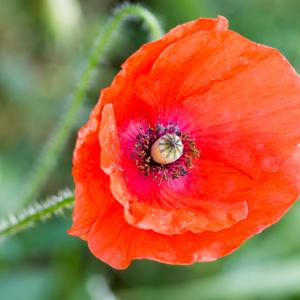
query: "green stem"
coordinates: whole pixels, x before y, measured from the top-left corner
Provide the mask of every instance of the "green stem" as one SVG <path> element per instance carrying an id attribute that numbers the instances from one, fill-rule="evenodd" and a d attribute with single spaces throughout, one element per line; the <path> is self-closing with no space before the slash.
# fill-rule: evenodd
<path id="1" fill-rule="evenodd" d="M 0 238 L 4 238 L 8 236 L 12 235 L 34 225 L 35 223 L 40 221 L 45 220 L 53 216 L 63 212 L 66 209 L 73 208 L 74 199 L 73 194 L 69 191 L 63 191 L 65 192 L 60 192 L 57 196 L 53 196 L 49 198 L 41 204 L 36 204 L 30 207 L 24 211 L 17 215 L 13 215 L 8 218 L 0 223 Z"/>
<path id="2" fill-rule="evenodd" d="M 20 205 L 25 205 L 37 197 L 41 189 L 45 183 L 50 173 L 56 164 L 58 156 L 64 147 L 73 127 L 80 108 L 85 99 L 86 93 L 91 80 L 94 76 L 98 63 L 102 60 L 105 52 L 109 46 L 115 32 L 119 29 L 122 22 L 130 17 L 137 17 L 142 19 L 148 27 L 152 39 L 160 38 L 163 33 L 158 21 L 154 15 L 146 9 L 138 5 L 124 5 L 117 9 L 97 38 L 95 44 L 90 53 L 87 63 L 80 80 L 77 88 L 71 100 L 69 107 L 46 145 L 37 162 L 25 185 Z"/>

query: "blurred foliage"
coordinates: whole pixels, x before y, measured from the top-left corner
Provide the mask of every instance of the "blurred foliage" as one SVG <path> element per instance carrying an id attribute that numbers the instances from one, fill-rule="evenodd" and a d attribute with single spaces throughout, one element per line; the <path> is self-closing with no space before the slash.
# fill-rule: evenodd
<path id="1" fill-rule="evenodd" d="M 297 203 L 279 223 L 249 241 L 235 253 L 216 262 L 189 266 L 169 266 L 147 261 L 137 261 L 126 271 L 114 270 L 94 258 L 89 252 L 85 243 L 66 234 L 66 230 L 70 225 L 70 215 L 49 221 L 37 227 L 1 242 L 0 247 L 0 300 L 38 299 L 51 300 L 176 299 L 300 299 L 300 207 Z M 111 9 L 123 1 L 95 0 L 84 1 L 74 0 L 1 0 L 0 12 L 0 217 L 16 209 L 23 184 L 36 157 L 55 126 L 65 105 L 65 101 L 73 90 L 95 34 L 111 13 Z M 290 61 L 299 72 L 300 68 L 300 0 L 149 0 L 141 2 L 157 14 L 166 29 L 200 16 L 213 17 L 220 14 L 230 19 L 232 29 L 255 41 L 278 48 Z M 124 26 L 114 42 L 104 63 L 99 66 L 99 74 L 91 86 L 88 98 L 77 120 L 77 128 L 83 124 L 99 95 L 99 89 L 107 85 L 118 70 L 121 62 L 146 41 L 146 33 L 138 20 Z M 58 164 L 41 196 L 52 194 L 65 187 L 72 187 L 71 170 L 71 155 L 76 133 L 76 128 Z"/>

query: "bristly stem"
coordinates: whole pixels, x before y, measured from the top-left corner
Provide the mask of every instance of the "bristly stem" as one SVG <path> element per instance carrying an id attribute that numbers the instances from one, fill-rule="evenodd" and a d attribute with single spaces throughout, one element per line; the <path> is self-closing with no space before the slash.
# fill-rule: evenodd
<path id="1" fill-rule="evenodd" d="M 91 80 L 94 76 L 98 64 L 103 58 L 105 52 L 108 48 L 114 34 L 120 27 L 123 21 L 131 17 L 136 17 L 142 19 L 147 26 L 150 33 L 150 39 L 158 39 L 163 33 L 159 23 L 155 16 L 146 9 L 138 5 L 123 5 L 116 9 L 115 13 L 108 21 L 96 39 L 88 59 L 77 88 L 70 100 L 70 103 L 66 111 L 42 152 L 27 180 L 25 184 L 23 194 L 20 201 L 20 205 L 25 205 L 36 198 L 44 185 L 57 160 L 58 156 L 65 145 L 70 134 L 80 108 L 85 99 L 86 93 Z"/>
<path id="2" fill-rule="evenodd" d="M 0 240 L 8 236 L 12 235 L 32 226 L 37 222 L 45 220 L 51 217 L 59 214 L 66 210 L 73 207 L 74 200 L 73 193 L 67 190 L 68 191 L 61 191 L 58 195 L 49 197 L 46 201 L 33 205 L 17 215 L 12 215 L 5 219 L 0 222 Z"/>

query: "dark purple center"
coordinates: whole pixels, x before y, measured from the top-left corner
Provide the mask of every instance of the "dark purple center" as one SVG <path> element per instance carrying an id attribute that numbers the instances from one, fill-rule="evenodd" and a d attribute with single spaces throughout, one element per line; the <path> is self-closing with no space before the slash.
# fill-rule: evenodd
<path id="1" fill-rule="evenodd" d="M 174 179 L 184 176 L 188 174 L 188 169 L 192 167 L 192 159 L 199 156 L 199 152 L 195 144 L 194 140 L 184 133 L 179 130 L 177 125 L 171 123 L 165 126 L 159 123 L 154 128 L 150 126 L 146 128 L 140 128 L 140 133 L 136 137 L 136 142 L 134 146 L 134 150 L 132 152 L 132 158 L 135 162 L 137 167 L 144 176 L 151 176 L 156 180 L 160 181 Z M 155 141 L 165 134 L 175 134 L 180 138 L 184 148 L 182 156 L 177 160 L 171 163 L 163 165 L 155 162 L 151 156 L 151 147 Z"/>

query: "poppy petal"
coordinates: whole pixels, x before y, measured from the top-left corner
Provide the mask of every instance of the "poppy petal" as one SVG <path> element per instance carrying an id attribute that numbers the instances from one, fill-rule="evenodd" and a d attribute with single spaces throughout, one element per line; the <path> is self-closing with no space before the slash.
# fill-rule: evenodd
<path id="1" fill-rule="evenodd" d="M 241 199 L 244 195 L 246 189 L 253 188 L 253 182 L 246 176 L 222 164 L 200 160 L 190 175 L 183 181 L 161 184 L 138 173 L 135 165 L 128 155 L 122 156 L 119 138 L 115 121 L 113 106 L 109 104 L 103 107 L 99 136 L 101 148 L 101 168 L 110 178 L 110 187 L 114 197 L 125 207 L 125 219 L 131 224 L 144 229 L 151 229 L 162 234 L 179 234 L 187 231 L 200 232 L 207 230 L 217 231 L 229 227 L 243 219 L 247 216 L 247 199 Z M 120 163 L 123 158 L 125 164 Z"/>
<path id="2" fill-rule="evenodd" d="M 297 126 L 300 113 L 300 79 L 296 72 L 283 56 L 275 49 L 254 43 L 231 31 L 220 32 L 198 32 L 166 47 L 154 64 L 150 72 L 137 80 L 135 87 L 138 95 L 144 102 L 148 102 L 155 106 L 161 119 L 166 119 L 172 114 L 178 115 L 190 130 L 190 134 L 196 138 L 197 144 L 202 154 L 213 160 L 219 160 L 238 168 L 254 177 L 261 177 L 266 172 L 273 172 L 279 169 L 282 164 L 289 159 L 300 140 L 300 127 Z M 180 76 L 173 70 L 181 70 Z"/>
<path id="3" fill-rule="evenodd" d="M 165 48 L 179 40 L 196 32 L 203 31 L 220 31 L 227 30 L 228 26 L 228 22 L 226 18 L 220 16 L 215 19 L 199 18 L 198 20 L 189 22 L 178 26 L 173 29 L 162 38 L 156 41 L 151 42 L 144 45 L 124 62 L 121 70 L 114 79 L 110 87 L 105 89 L 102 91 L 101 100 L 102 105 L 112 103 L 116 108 L 115 113 L 118 127 L 122 127 L 124 121 L 126 124 L 128 108 L 130 105 L 132 117 L 136 116 L 146 118 L 149 122 L 154 121 L 154 117 L 157 117 L 157 112 L 155 106 L 151 103 L 141 101 L 141 98 L 136 95 L 136 91 L 133 89 L 134 83 L 142 74 L 147 74 L 151 69 L 153 64 Z"/>
<path id="4" fill-rule="evenodd" d="M 73 214 L 73 224 L 67 233 L 78 236 L 86 240 L 88 233 L 94 221 L 105 212 L 105 207 L 107 206 L 109 198 L 109 179 L 100 168 L 100 149 L 98 139 L 99 123 L 98 121 L 101 109 L 99 104 L 97 104 L 86 125 L 81 128 L 79 132 L 73 157 L 73 176 L 76 183 L 75 190 L 75 206 Z"/>
<path id="5" fill-rule="evenodd" d="M 293 186 L 292 188 L 284 173 L 280 172 L 276 172 L 260 185 L 258 191 L 253 192 L 251 196 L 256 199 L 249 208 L 249 214 L 247 218 L 227 229 L 217 232 L 206 232 L 195 234 L 188 232 L 184 234 L 168 236 L 157 233 L 151 230 L 145 230 L 137 228 L 128 224 L 125 219 L 123 213 L 123 207 L 117 202 L 112 203 L 106 214 L 97 220 L 93 225 L 88 238 L 89 247 L 91 251 L 95 256 L 109 264 L 114 268 L 121 269 L 127 268 L 132 259 L 149 259 L 171 264 L 190 264 L 197 261 L 200 262 L 212 261 L 217 259 L 234 251 L 247 239 L 263 230 L 279 220 L 280 218 L 295 201 L 298 194 Z"/>

